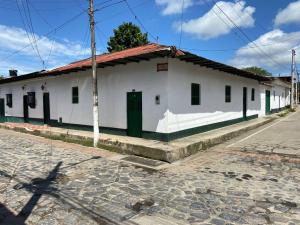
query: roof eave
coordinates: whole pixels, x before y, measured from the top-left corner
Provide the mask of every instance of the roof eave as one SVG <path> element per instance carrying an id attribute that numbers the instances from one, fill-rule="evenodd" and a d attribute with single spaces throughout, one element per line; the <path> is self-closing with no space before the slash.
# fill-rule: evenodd
<path id="1" fill-rule="evenodd" d="M 235 75 L 251 79 L 254 79 L 260 81 L 266 81 L 270 80 L 270 78 L 255 74 L 246 71 L 230 66 L 220 63 L 204 58 L 188 52 L 183 52 L 186 54 L 177 57 L 179 60 L 184 61 L 198 65 L 212 69 L 217 70 Z"/>

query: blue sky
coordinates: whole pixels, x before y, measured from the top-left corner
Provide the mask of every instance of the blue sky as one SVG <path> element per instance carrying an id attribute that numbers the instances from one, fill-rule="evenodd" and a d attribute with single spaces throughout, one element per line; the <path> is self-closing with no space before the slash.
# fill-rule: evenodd
<path id="1" fill-rule="evenodd" d="M 155 42 L 151 36 L 159 37 L 159 43 L 176 46 L 208 58 L 238 67 L 255 66 L 264 67 L 275 74 L 289 74 L 291 57 L 291 49 L 300 47 L 300 0 L 281 0 L 263 1 L 259 0 L 233 1 L 201 0 L 183 0 L 167 0 L 127 0 L 135 13 L 142 22 L 147 32 L 151 33 L 149 37 L 150 41 Z M 45 63 L 45 68 L 50 69 L 80 59 L 88 57 L 90 53 L 89 48 L 90 40 L 87 14 L 84 13 L 66 25 L 54 32 L 54 29 L 80 13 L 88 7 L 88 0 L 0 0 L 0 74 L 7 75 L 9 69 L 13 68 L 18 69 L 21 73 L 25 73 L 43 69 L 42 59 Z M 105 52 L 108 38 L 112 35 L 113 29 L 122 23 L 130 21 L 139 24 L 127 7 L 124 1 L 116 0 L 95 0 L 95 8 L 100 9 L 94 14 L 97 25 L 96 33 L 97 49 L 98 53 Z M 36 47 L 30 46 L 29 40 L 38 39 Z M 28 26 L 32 22 L 32 29 Z M 300 59 L 297 53 L 296 60 Z"/>

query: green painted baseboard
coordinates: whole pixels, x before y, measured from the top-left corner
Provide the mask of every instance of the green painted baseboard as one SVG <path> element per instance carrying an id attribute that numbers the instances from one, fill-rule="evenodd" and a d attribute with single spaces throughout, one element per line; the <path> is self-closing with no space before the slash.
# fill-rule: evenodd
<path id="1" fill-rule="evenodd" d="M 188 129 L 171 133 L 166 136 L 168 136 L 166 141 L 170 141 L 188 136 L 192 135 L 209 131 L 227 126 L 246 121 L 253 119 L 258 118 L 258 115 L 253 115 L 245 118 L 241 118 L 225 121 L 220 122 L 206 125 Z"/>
<path id="2" fill-rule="evenodd" d="M 162 133 L 146 131 L 142 131 L 142 138 L 149 139 L 158 140 L 168 142 L 177 139 L 185 137 L 199 133 L 201 133 L 220 128 L 238 123 L 249 120 L 253 119 L 258 118 L 258 115 L 253 115 L 246 118 L 241 118 L 225 121 L 207 125 L 197 127 L 188 129 L 167 134 L 168 133 Z M 59 127 L 69 129 L 92 131 L 93 127 L 89 125 L 72 124 L 66 123 L 60 123 L 55 120 L 51 120 L 49 124 L 54 127 Z M 109 134 L 125 136 L 127 135 L 127 130 L 125 129 L 114 128 L 104 127 L 100 127 L 100 132 Z M 24 123 L 24 119 L 19 117 L 12 117 L 8 116 L 3 119 L 0 118 L 0 122 L 5 122 Z M 29 118 L 28 123 L 41 125 L 45 123 L 43 119 Z"/>

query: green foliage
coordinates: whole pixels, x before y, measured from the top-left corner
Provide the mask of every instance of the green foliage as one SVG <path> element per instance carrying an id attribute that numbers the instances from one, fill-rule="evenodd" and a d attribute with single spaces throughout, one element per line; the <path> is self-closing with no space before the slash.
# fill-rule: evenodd
<path id="1" fill-rule="evenodd" d="M 131 23 L 124 23 L 120 25 L 117 29 L 114 29 L 114 35 L 110 37 L 107 48 L 109 52 L 113 52 L 120 51 L 125 49 L 130 48 L 141 46 L 149 43 L 147 33 L 142 33 L 139 27 L 130 22 Z"/>
<path id="2" fill-rule="evenodd" d="M 4 79 L 5 77 L 2 75 L 0 75 L 0 80 Z"/>
<path id="3" fill-rule="evenodd" d="M 248 72 L 249 72 L 260 75 L 265 76 L 272 76 L 272 74 L 266 70 L 262 68 L 258 67 L 254 67 L 256 66 L 252 67 L 248 67 L 243 69 L 244 70 Z"/>

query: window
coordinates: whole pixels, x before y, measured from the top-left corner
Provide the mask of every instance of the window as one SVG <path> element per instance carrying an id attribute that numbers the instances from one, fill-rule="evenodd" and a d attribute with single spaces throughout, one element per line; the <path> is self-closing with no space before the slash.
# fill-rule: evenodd
<path id="1" fill-rule="evenodd" d="M 72 103 L 74 104 L 78 104 L 79 102 L 79 92 L 78 87 L 72 87 Z"/>
<path id="2" fill-rule="evenodd" d="M 28 92 L 28 104 L 30 108 L 35 108 L 36 104 L 35 92 Z"/>
<path id="3" fill-rule="evenodd" d="M 200 84 L 192 83 L 191 86 L 191 104 L 194 105 L 200 105 Z"/>
<path id="4" fill-rule="evenodd" d="M 274 102 L 275 100 L 275 91 L 273 91 L 273 92 Z"/>
<path id="5" fill-rule="evenodd" d="M 253 87 L 251 90 L 251 101 L 255 101 L 255 89 Z"/>
<path id="6" fill-rule="evenodd" d="M 225 87 L 225 102 L 229 103 L 230 101 L 231 103 L 231 86 L 227 85 Z"/>
<path id="7" fill-rule="evenodd" d="M 12 108 L 13 103 L 12 100 L 12 94 L 6 94 L 6 105 L 10 108 Z"/>

